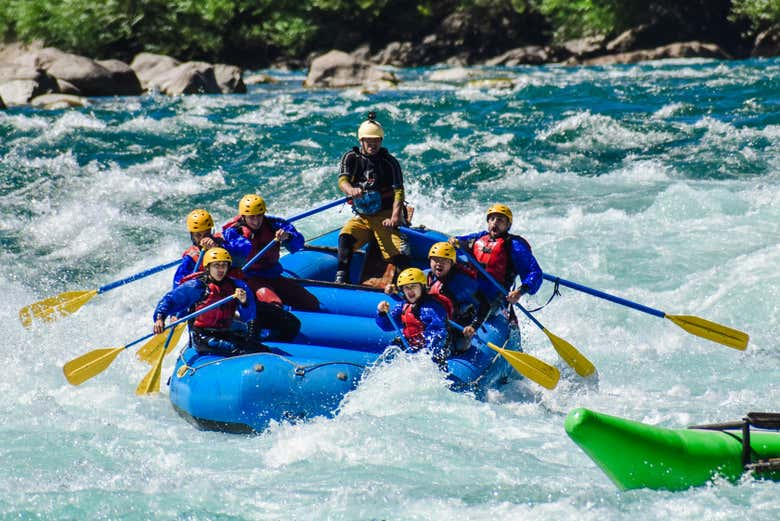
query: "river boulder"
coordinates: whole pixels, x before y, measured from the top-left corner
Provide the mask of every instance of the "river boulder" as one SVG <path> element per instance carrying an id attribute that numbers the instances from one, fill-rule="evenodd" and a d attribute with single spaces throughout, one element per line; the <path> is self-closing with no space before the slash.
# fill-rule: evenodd
<path id="1" fill-rule="evenodd" d="M 150 53 L 140 53 L 135 56 L 130 65 L 140 79 L 143 90 L 151 90 L 156 89 L 166 95 L 175 95 L 199 93 L 206 94 L 213 94 L 246 93 L 246 87 L 242 77 L 243 73 L 239 67 L 225 64 L 212 64 L 204 62 L 181 62 L 169 56 Z"/>
<path id="2" fill-rule="evenodd" d="M 303 83 L 306 88 L 344 88 L 361 86 L 365 87 L 384 86 L 393 86 L 399 82 L 394 73 L 381 70 L 369 62 L 362 60 L 342 51 L 332 50 L 327 53 L 316 58 L 312 62 L 307 77 Z"/>
<path id="3" fill-rule="evenodd" d="M 117 60 L 107 60 L 102 63 L 83 56 L 65 52 L 53 47 L 39 49 L 32 48 L 18 54 L 14 59 L 15 63 L 44 70 L 51 76 L 59 80 L 66 82 L 74 87 L 84 96 L 137 95 L 141 93 L 141 86 L 134 72 L 125 64 Z"/>
<path id="4" fill-rule="evenodd" d="M 185 94 L 221 94 L 222 90 L 217 82 L 213 65 L 205 62 L 185 62 L 168 71 L 157 76 L 152 79 L 151 86 L 157 88 L 161 93 L 173 96 Z"/>
<path id="5" fill-rule="evenodd" d="M 628 64 L 654 60 L 697 57 L 719 59 L 733 59 L 716 44 L 693 41 L 694 42 L 679 42 L 655 48 L 623 53 L 611 54 L 589 59 L 582 62 L 586 65 Z"/>
<path id="6" fill-rule="evenodd" d="M 85 107 L 91 105 L 87 98 L 68 94 L 56 93 L 51 94 L 47 94 L 35 97 L 29 102 L 32 106 L 51 110 L 64 109 L 72 107 Z"/>
<path id="7" fill-rule="evenodd" d="M 754 46 L 751 52 L 751 57 L 772 57 L 780 55 L 780 24 L 778 24 L 760 33 L 756 38 Z"/>
<path id="8" fill-rule="evenodd" d="M 242 69 L 236 66 L 225 64 L 214 64 L 214 70 L 215 78 L 222 94 L 241 93 L 246 93 L 247 89 L 243 79 Z"/>
<path id="9" fill-rule="evenodd" d="M 59 92 L 59 87 L 56 79 L 48 74 L 45 70 L 28 65 L 8 64 L 0 64 L 0 96 L 8 106 L 28 104 L 32 98 L 45 94 Z"/>
<path id="10" fill-rule="evenodd" d="M 149 90 L 153 82 L 154 78 L 173 69 L 182 63 L 170 56 L 144 52 L 136 55 L 130 64 L 140 81 L 141 85 L 144 90 Z"/>

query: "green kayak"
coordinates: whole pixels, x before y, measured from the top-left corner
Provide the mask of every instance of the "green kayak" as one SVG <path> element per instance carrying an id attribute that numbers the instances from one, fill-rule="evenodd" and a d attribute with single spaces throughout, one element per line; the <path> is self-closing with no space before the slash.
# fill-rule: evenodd
<path id="1" fill-rule="evenodd" d="M 696 426 L 686 429 L 662 428 L 579 408 L 569 412 L 565 422 L 565 429 L 574 442 L 623 490 L 639 488 L 663 489 L 675 491 L 705 484 L 717 475 L 735 482 L 744 472 L 751 472 L 755 477 L 780 481 L 780 432 L 758 431 L 754 429 L 780 429 L 780 413 L 750 413 L 740 422 Z"/>

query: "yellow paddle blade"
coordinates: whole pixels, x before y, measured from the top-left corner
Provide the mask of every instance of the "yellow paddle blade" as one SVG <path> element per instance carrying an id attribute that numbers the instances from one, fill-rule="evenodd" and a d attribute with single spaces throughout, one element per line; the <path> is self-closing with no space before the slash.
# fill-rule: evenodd
<path id="1" fill-rule="evenodd" d="M 160 389 L 160 383 L 162 366 L 163 360 L 167 351 L 161 348 L 158 351 L 158 357 L 153 366 L 139 384 L 136 390 L 136 395 L 142 395 L 146 394 L 159 393 Z"/>
<path id="2" fill-rule="evenodd" d="M 168 332 L 163 332 L 153 337 L 137 351 L 137 357 L 142 361 L 151 365 L 155 364 L 161 350 L 163 349 L 168 338 Z M 174 328 L 172 337 L 165 352 L 166 355 L 172 352 L 178 344 L 183 332 L 186 327 L 186 323 L 181 323 Z"/>
<path id="3" fill-rule="evenodd" d="M 749 340 L 749 335 L 741 331 L 724 326 L 695 316 L 683 315 L 666 315 L 664 316 L 683 329 L 692 334 L 733 348 L 739 350 L 745 350 Z"/>
<path id="4" fill-rule="evenodd" d="M 561 358 L 574 369 L 576 373 L 583 377 L 587 377 L 595 372 L 595 367 L 590 361 L 568 342 L 558 337 L 550 332 L 545 328 L 543 330 L 550 340 Z"/>
<path id="5" fill-rule="evenodd" d="M 63 367 L 64 374 L 69 383 L 73 385 L 79 385 L 85 381 L 95 376 L 107 368 L 125 347 L 119 347 L 117 348 L 107 348 L 94 350 L 86 354 L 67 362 Z"/>
<path id="6" fill-rule="evenodd" d="M 512 367 L 525 377 L 548 389 L 553 389 L 557 386 L 560 376 L 558 369 L 526 353 L 505 349 L 500 347 L 488 341 L 487 346 L 502 355 Z"/>
<path id="7" fill-rule="evenodd" d="M 24 307 L 19 310 L 19 317 L 24 327 L 30 327 L 34 318 L 49 322 L 55 321 L 62 316 L 68 315 L 76 311 L 97 294 L 98 290 L 90 290 L 86 291 L 74 291 L 64 292 L 56 296 L 45 299 Z"/>

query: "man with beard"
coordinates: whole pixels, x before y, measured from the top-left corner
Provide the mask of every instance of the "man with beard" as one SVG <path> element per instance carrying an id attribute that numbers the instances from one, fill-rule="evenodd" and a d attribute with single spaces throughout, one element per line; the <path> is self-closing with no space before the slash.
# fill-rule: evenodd
<path id="1" fill-rule="evenodd" d="M 459 247 L 465 247 L 493 278 L 507 290 L 506 299 L 510 305 L 517 303 L 523 294 L 536 294 L 543 281 L 543 273 L 531 250 L 530 244 L 523 237 L 509 233 L 513 216 L 511 210 L 504 204 L 494 204 L 486 211 L 488 230 L 451 238 L 450 243 Z M 493 300 L 497 297 L 497 289 L 483 278 L 480 289 Z M 520 280 L 519 287 L 512 289 L 518 276 Z"/>

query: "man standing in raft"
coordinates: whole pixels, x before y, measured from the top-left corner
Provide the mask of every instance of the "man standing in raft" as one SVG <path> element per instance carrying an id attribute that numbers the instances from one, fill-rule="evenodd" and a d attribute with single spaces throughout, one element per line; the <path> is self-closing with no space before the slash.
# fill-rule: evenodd
<path id="1" fill-rule="evenodd" d="M 199 316 L 191 324 L 191 341 L 199 353 L 211 353 L 228 356 L 246 353 L 268 351 L 267 347 L 250 335 L 250 328 L 246 324 L 253 320 L 256 312 L 254 299 L 247 295 L 247 285 L 243 282 L 228 276 L 232 260 L 230 255 L 225 249 L 216 247 L 204 252 L 203 266 L 205 271 L 192 274 L 184 278 L 179 286 L 165 294 L 155 308 L 153 332 L 158 335 L 164 330 L 166 317 L 183 315 L 194 306 L 194 312 L 232 295 L 236 298 Z M 241 321 L 234 320 L 234 314 L 238 310 Z"/>
<path id="2" fill-rule="evenodd" d="M 251 259 L 272 241 L 277 241 L 264 255 L 245 269 L 243 274 L 235 275 L 245 280 L 260 302 L 270 302 L 279 301 L 296 309 L 308 311 L 315 311 L 319 309 L 319 300 L 295 280 L 282 276 L 283 268 L 279 261 L 281 244 L 291 252 L 296 252 L 304 246 L 304 238 L 293 225 L 282 218 L 266 215 L 266 205 L 263 198 L 255 194 L 247 194 L 240 201 L 238 207 L 239 214 L 222 227 L 225 244 L 225 248 L 244 263 Z"/>
<path id="3" fill-rule="evenodd" d="M 513 216 L 511 210 L 504 204 L 494 204 L 487 211 L 487 230 L 466 235 L 451 238 L 450 243 L 459 247 L 466 247 L 493 278 L 507 290 L 506 300 L 511 304 L 517 303 L 523 294 L 536 294 L 543 281 L 543 273 L 531 250 L 530 244 L 523 237 L 509 233 Z M 486 280 L 481 280 L 481 289 L 485 295 L 491 296 L 491 302 L 496 296 L 497 289 Z M 520 279 L 520 286 L 516 289 L 512 289 L 518 275 Z"/>
<path id="4" fill-rule="evenodd" d="M 375 119 L 375 112 L 369 112 L 368 119 L 359 126 L 358 137 L 360 145 L 345 153 L 341 158 L 338 182 L 339 189 L 347 196 L 352 198 L 354 216 L 342 228 L 338 241 L 338 264 L 335 283 L 350 283 L 350 264 L 354 250 L 371 240 L 372 235 L 376 238 L 384 261 L 395 265 L 398 270 L 403 269 L 407 264 L 405 239 L 398 231 L 398 226 L 405 224 L 403 175 L 398 161 L 381 145 L 384 137 L 383 127 Z"/>

